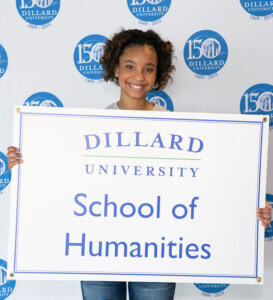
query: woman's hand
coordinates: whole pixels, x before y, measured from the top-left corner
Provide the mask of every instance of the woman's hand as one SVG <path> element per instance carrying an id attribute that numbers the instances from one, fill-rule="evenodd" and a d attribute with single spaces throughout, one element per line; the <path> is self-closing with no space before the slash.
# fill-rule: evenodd
<path id="1" fill-rule="evenodd" d="M 256 212 L 256 213 L 258 220 L 260 220 L 262 225 L 262 227 L 263 225 L 266 229 L 271 222 L 271 206 L 267 200 L 266 202 L 266 207 L 264 208 L 258 208 Z"/>
<path id="2" fill-rule="evenodd" d="M 7 148 L 8 152 L 7 154 L 8 160 L 8 166 L 10 170 L 17 164 L 21 163 L 23 162 L 22 157 L 23 156 L 19 153 L 19 149 L 13 146 L 11 146 Z"/>

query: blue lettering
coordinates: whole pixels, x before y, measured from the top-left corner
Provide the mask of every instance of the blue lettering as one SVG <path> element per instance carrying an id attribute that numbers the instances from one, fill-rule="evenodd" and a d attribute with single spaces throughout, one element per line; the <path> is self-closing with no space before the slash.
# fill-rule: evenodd
<path id="1" fill-rule="evenodd" d="M 130 166 L 127 166 L 127 168 L 123 165 L 122 164 L 121 168 L 125 176 L 127 174 L 130 168 Z"/>
<path id="2" fill-rule="evenodd" d="M 97 253 L 94 253 L 93 250 L 93 243 L 91 240 L 89 243 L 89 252 L 91 256 L 101 256 L 102 254 L 102 241 L 99 241 L 99 245 Z"/>
<path id="3" fill-rule="evenodd" d="M 104 165 L 99 165 L 99 173 L 101 176 L 102 172 L 103 171 L 106 175 L 108 171 L 108 165 L 102 166 Z"/>
<path id="4" fill-rule="evenodd" d="M 186 253 L 187 257 L 191 258 L 192 259 L 198 258 L 198 254 L 194 255 L 190 255 L 192 254 L 189 252 L 194 252 L 199 251 L 199 249 L 197 245 L 193 243 L 192 243 L 188 245 L 187 245 L 186 249 Z"/>
<path id="5" fill-rule="evenodd" d="M 192 174 L 193 176 L 191 177 L 196 177 L 196 172 L 200 169 L 198 168 L 197 168 L 193 169 L 195 168 L 190 168 L 191 172 L 192 170 Z"/>
<path id="6" fill-rule="evenodd" d="M 141 166 L 135 166 L 134 168 L 135 170 L 134 175 L 136 175 L 140 176 L 141 174 Z"/>
<path id="7" fill-rule="evenodd" d="M 132 246 L 136 246 L 136 248 L 135 249 L 131 249 L 130 254 L 131 257 L 142 257 L 141 252 L 141 247 L 140 243 L 136 242 L 133 242 L 129 245 Z M 133 253 L 136 252 L 136 254 Z"/>
<path id="8" fill-rule="evenodd" d="M 110 147 L 111 147 L 110 142 L 110 136 L 109 138 L 110 134 L 108 131 L 108 133 L 104 133 L 104 134 L 106 138 L 106 143 L 105 148 Z"/>
<path id="9" fill-rule="evenodd" d="M 147 203 L 144 203 L 140 205 L 138 209 L 138 212 L 140 216 L 144 218 L 148 218 L 152 216 L 154 211 L 153 206 L 151 204 Z M 148 207 L 150 211 L 149 213 L 145 215 L 145 214 L 142 213 L 142 208 L 145 208 L 143 207 Z"/>
<path id="10" fill-rule="evenodd" d="M 159 144 L 160 149 L 161 148 L 165 148 L 165 147 L 162 140 L 160 133 L 158 133 L 155 138 L 153 142 L 150 147 L 156 147 L 153 145 L 157 143 L 158 144 Z"/>
<path id="11" fill-rule="evenodd" d="M 69 254 L 69 247 L 72 246 L 77 246 L 81 247 L 81 256 L 84 256 L 85 254 L 85 235 L 86 234 L 82 233 L 82 241 L 79 243 L 70 243 L 70 234 L 68 233 L 66 233 L 66 238 L 65 255 L 68 256 Z"/>
<path id="12" fill-rule="evenodd" d="M 184 177 L 184 170 L 186 170 L 188 169 L 183 167 L 179 167 L 176 169 L 180 170 L 180 177 Z"/>
<path id="13" fill-rule="evenodd" d="M 201 140 L 197 138 L 190 137 L 190 142 L 189 149 L 187 151 L 196 153 L 201 152 L 203 148 L 203 144 L 202 140 Z M 194 151 L 193 147 L 194 149 L 194 144 L 195 140 L 197 143 L 196 147 L 197 147 Z M 198 144 L 199 142 L 199 146 Z"/>
<path id="14" fill-rule="evenodd" d="M 95 213 L 93 210 L 93 206 L 97 205 L 101 206 L 101 202 L 97 201 L 95 201 L 91 203 L 89 207 L 89 211 L 92 216 L 99 217 L 101 216 L 101 213 Z"/>
<path id="15" fill-rule="evenodd" d="M 94 134 L 89 134 L 91 135 L 84 135 L 86 143 L 86 148 L 85 150 L 93 149 L 97 148 L 100 144 L 100 140 L 99 136 Z M 95 141 L 94 145 L 91 146 L 90 139 L 91 137 L 95 138 Z"/>
<path id="16" fill-rule="evenodd" d="M 165 176 L 165 167 L 159 167 L 159 176 Z"/>
<path id="17" fill-rule="evenodd" d="M 122 245 L 124 250 L 123 256 L 126 257 L 127 257 L 127 244 L 124 242 L 120 242 L 118 243 L 113 241 L 111 242 L 106 242 L 106 251 L 105 255 L 108 256 L 109 256 L 109 251 L 110 245 L 113 245 L 115 250 L 115 257 L 119 256 L 118 255 L 118 249 L 120 245 Z"/>
<path id="18" fill-rule="evenodd" d="M 153 172 L 154 172 L 154 167 L 147 166 L 147 175 L 145 176 L 151 176 L 149 175 L 154 176 L 155 176 Z"/>
<path id="19" fill-rule="evenodd" d="M 118 138 L 118 145 L 116 146 L 121 147 L 129 147 L 130 145 L 130 143 L 126 144 L 122 144 L 122 134 L 125 132 L 117 132 Z"/>
<path id="20" fill-rule="evenodd" d="M 144 144 L 140 144 L 140 136 L 141 132 L 135 132 L 136 136 L 136 141 L 135 146 L 146 147 L 147 147 L 148 144 L 146 142 L 145 146 Z"/>
<path id="21" fill-rule="evenodd" d="M 134 205 L 131 203 L 127 202 L 123 204 L 122 204 L 120 208 L 120 211 L 121 215 L 127 218 L 128 218 L 132 217 L 135 213 L 136 209 Z M 132 212 L 130 214 L 126 214 L 124 213 L 124 209 L 127 205 L 128 206 L 132 208 Z"/>
<path id="22" fill-rule="evenodd" d="M 153 246 L 154 252 L 153 256 L 156 257 L 157 257 L 157 244 L 152 242 L 150 243 L 145 243 L 145 257 L 148 257 L 149 256 L 149 252 L 148 249 L 149 251 L 149 246 Z"/>
<path id="23" fill-rule="evenodd" d="M 94 170 L 94 164 L 91 165 L 92 167 L 91 171 L 89 168 L 90 165 L 86 164 L 86 173 L 89 174 L 93 174 Z"/>
<path id="24" fill-rule="evenodd" d="M 84 210 L 80 213 L 79 213 L 74 210 L 74 215 L 80 216 L 84 216 L 86 214 L 87 210 L 86 206 L 77 199 L 80 197 L 88 198 L 87 197 L 87 195 L 82 193 L 80 193 L 76 195 L 74 199 L 76 204 L 77 204 Z"/>
<path id="25" fill-rule="evenodd" d="M 211 255 L 210 251 L 205 248 L 210 248 L 210 245 L 208 244 L 203 244 L 201 247 L 201 248 L 203 251 L 204 252 L 208 255 L 205 255 L 207 256 L 201 255 L 201 258 L 205 259 L 209 259 L 211 256 Z"/>
<path id="26" fill-rule="evenodd" d="M 194 197 L 192 200 L 191 204 L 189 206 L 191 209 L 191 219 L 194 219 L 194 208 L 198 206 L 195 204 L 195 201 L 199 200 L 199 197 Z"/>
<path id="27" fill-rule="evenodd" d="M 169 256 L 172 258 L 176 258 L 177 256 L 178 255 L 173 255 L 172 250 L 173 252 L 173 247 L 177 245 L 178 244 L 174 243 L 172 241 L 167 244 L 167 245 L 169 248 Z"/>
<path id="28" fill-rule="evenodd" d="M 172 213 L 174 217 L 178 219 L 182 219 L 186 217 L 187 213 L 187 209 L 185 205 L 181 204 L 178 204 L 174 206 L 172 210 Z M 177 215 L 176 209 L 177 210 L 179 208 L 182 208 L 184 211 L 185 212 L 181 215 Z"/>
<path id="29" fill-rule="evenodd" d="M 117 204 L 114 202 L 108 202 L 108 194 L 105 194 L 105 198 L 104 213 L 104 217 L 107 217 L 108 215 L 108 206 L 112 205 L 114 210 L 114 212 L 113 216 L 116 217 L 117 217 Z"/>
<path id="30" fill-rule="evenodd" d="M 171 134 L 171 144 L 169 148 L 170 149 L 175 149 L 174 145 L 175 146 L 176 144 L 176 148 L 179 150 L 183 150 L 180 146 L 179 144 L 182 142 L 182 137 L 179 135 L 177 135 Z M 176 138 L 178 139 L 176 142 Z"/>

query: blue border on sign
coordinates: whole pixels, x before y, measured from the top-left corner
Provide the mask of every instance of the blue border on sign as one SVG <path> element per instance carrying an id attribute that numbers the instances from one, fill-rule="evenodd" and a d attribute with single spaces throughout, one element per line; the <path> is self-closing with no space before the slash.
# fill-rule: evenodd
<path id="1" fill-rule="evenodd" d="M 19 233 L 19 229 L 18 225 L 19 221 L 20 205 L 20 181 L 21 167 L 19 163 L 18 172 L 17 201 L 16 214 L 15 248 L 14 253 L 14 268 L 13 273 L 26 274 L 57 274 L 80 275 L 125 275 L 138 276 L 136 275 L 145 276 L 165 276 L 169 277 L 173 276 L 188 277 L 199 277 L 222 278 L 258 278 L 258 253 L 259 231 L 259 223 L 256 219 L 256 224 L 255 243 L 256 243 L 254 267 L 254 274 L 247 275 L 223 274 L 208 275 L 200 274 L 174 273 L 156 273 L 124 272 L 126 273 L 118 272 L 111 272 L 107 273 L 98 271 L 90 272 L 77 271 L 73 272 L 51 271 L 43 271 L 31 270 L 21 271 L 17 269 L 17 258 Z M 259 138 L 260 150 L 258 160 L 259 160 L 257 186 L 257 209 L 260 205 L 260 189 L 261 167 L 262 153 L 263 143 L 262 139 L 263 133 L 263 121 L 246 121 L 224 120 L 201 119 L 185 118 L 171 118 L 149 117 L 116 116 L 98 115 L 63 114 L 53 113 L 43 113 L 21 112 L 20 115 L 20 124 L 19 147 L 20 151 L 22 150 L 23 118 L 26 115 L 53 116 L 64 117 L 75 117 L 115 119 L 130 119 L 128 120 L 144 119 L 150 121 L 170 121 L 195 122 L 220 123 L 238 124 L 259 125 L 260 127 L 260 134 Z"/>

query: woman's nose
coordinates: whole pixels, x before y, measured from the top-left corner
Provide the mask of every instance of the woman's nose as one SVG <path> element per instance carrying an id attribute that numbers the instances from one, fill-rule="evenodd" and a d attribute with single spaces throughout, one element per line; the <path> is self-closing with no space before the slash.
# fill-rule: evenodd
<path id="1" fill-rule="evenodd" d="M 138 80 L 144 80 L 144 75 L 142 71 L 141 70 L 137 71 L 136 69 L 135 78 Z"/>

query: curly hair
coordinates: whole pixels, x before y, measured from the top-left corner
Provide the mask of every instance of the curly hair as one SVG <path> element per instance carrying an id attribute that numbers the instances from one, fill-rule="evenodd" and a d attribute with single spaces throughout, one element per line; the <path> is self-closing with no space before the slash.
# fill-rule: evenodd
<path id="1" fill-rule="evenodd" d="M 115 70 L 119 63 L 119 59 L 123 52 L 126 47 L 134 45 L 147 45 L 152 46 L 155 50 L 157 54 L 158 60 L 156 81 L 157 85 L 154 90 L 159 90 L 164 88 L 169 80 L 172 79 L 171 73 L 176 69 L 172 63 L 172 60 L 174 51 L 172 43 L 168 41 L 163 41 L 159 35 L 152 30 L 144 31 L 136 29 L 132 30 L 123 30 L 115 34 L 111 39 L 106 41 L 104 48 L 104 53 L 100 61 L 104 69 L 103 77 L 105 81 L 112 81 L 116 82 L 115 77 Z"/>

